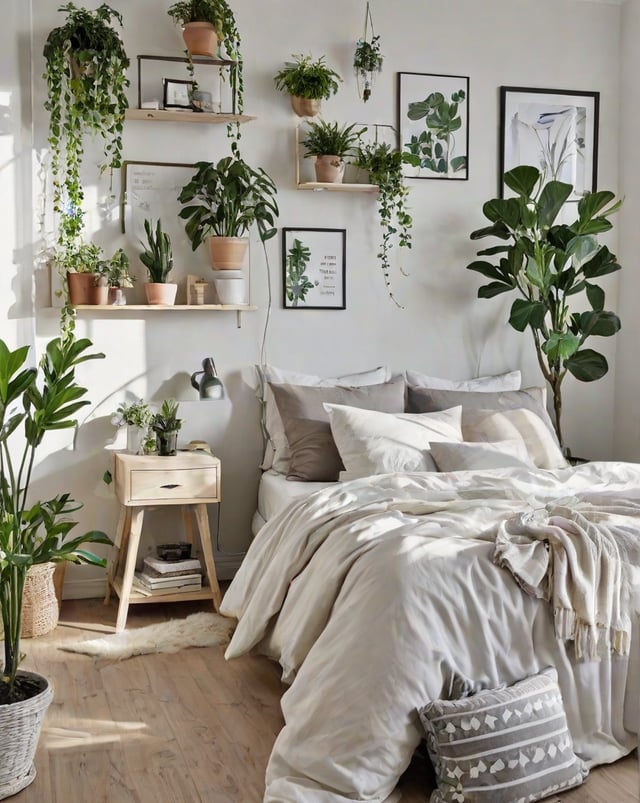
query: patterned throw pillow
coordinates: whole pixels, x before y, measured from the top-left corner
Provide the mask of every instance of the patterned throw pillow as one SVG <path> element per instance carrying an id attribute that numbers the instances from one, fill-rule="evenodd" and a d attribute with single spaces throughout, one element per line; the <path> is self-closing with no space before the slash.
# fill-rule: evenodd
<path id="1" fill-rule="evenodd" d="M 575 755 L 558 684 L 556 670 L 550 667 L 507 688 L 484 691 L 460 700 L 434 701 L 418 711 L 427 739 L 427 747 L 436 772 L 438 788 L 431 796 L 431 803 L 530 803 L 582 783 L 589 773 L 582 760 Z"/>

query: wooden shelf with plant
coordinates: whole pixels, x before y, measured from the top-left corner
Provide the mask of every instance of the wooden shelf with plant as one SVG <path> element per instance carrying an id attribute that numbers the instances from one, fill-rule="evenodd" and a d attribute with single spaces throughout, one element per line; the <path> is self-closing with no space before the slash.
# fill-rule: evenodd
<path id="1" fill-rule="evenodd" d="M 297 190 L 318 191 L 344 192 L 377 193 L 378 189 L 377 185 L 370 183 L 314 181 L 302 181 L 300 173 L 300 164 L 303 157 L 301 150 L 301 145 L 305 143 L 301 141 L 301 125 L 296 126 L 295 149 L 296 179 L 296 186 Z"/>

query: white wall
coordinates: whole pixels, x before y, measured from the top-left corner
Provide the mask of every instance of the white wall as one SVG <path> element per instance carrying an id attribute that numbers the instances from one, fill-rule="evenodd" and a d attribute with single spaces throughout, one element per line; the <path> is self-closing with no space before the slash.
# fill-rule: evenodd
<path id="1" fill-rule="evenodd" d="M 280 226 L 347 228 L 347 309 L 343 311 L 282 310 L 280 236 L 268 243 L 274 303 L 267 334 L 267 359 L 275 365 L 320 374 L 350 372 L 385 363 L 398 372 L 407 367 L 456 378 L 521 367 L 527 384 L 541 383 L 530 336 L 517 334 L 506 325 L 509 300 L 476 300 L 479 279 L 464 269 L 476 254 L 468 233 L 482 224 L 481 204 L 497 191 L 499 86 L 504 85 L 601 91 L 599 184 L 618 192 L 618 149 L 620 8 L 614 5 L 558 0 L 451 0 L 437 8 L 416 0 L 372 1 L 372 10 L 386 60 L 370 101 L 365 106 L 358 98 L 351 63 L 355 40 L 363 33 L 364 2 L 333 0 L 313 4 L 292 0 L 271 0 L 267 15 L 250 0 L 232 0 L 244 43 L 246 112 L 258 118 L 243 127 L 241 145 L 244 159 L 269 171 L 279 187 Z M 50 442 L 51 453 L 40 467 L 43 487 L 58 485 L 63 469 L 66 488 L 86 503 L 80 526 L 99 526 L 112 533 L 116 522 L 115 503 L 100 479 L 109 461 L 104 448 L 114 436 L 108 417 L 127 393 L 157 400 L 173 394 L 182 399 L 183 439 L 206 438 L 223 461 L 222 547 L 227 551 L 240 551 L 248 545 L 250 519 L 255 507 L 261 445 L 252 367 L 258 360 L 266 316 L 267 272 L 256 238 L 252 243 L 252 299 L 260 311 L 244 314 L 240 330 L 232 313 L 171 313 L 79 316 L 78 333 L 89 336 L 107 359 L 84 366 L 80 376 L 89 388 L 92 404 L 82 421 L 75 446 Z M 380 235 L 373 195 L 296 192 L 293 153 L 295 119 L 287 97 L 274 91 L 273 75 L 292 53 L 323 54 L 345 79 L 337 96 L 324 103 L 324 117 L 342 122 L 396 123 L 396 76 L 399 70 L 470 76 L 470 177 L 468 181 L 412 180 L 411 203 L 415 222 L 413 251 L 403 260 L 407 278 L 395 268 L 391 279 L 402 310 L 389 301 L 375 255 Z M 4 300 L 30 284 L 29 268 L 18 256 L 32 245 L 23 233 L 37 222 L 37 197 L 26 194 L 27 181 L 23 175 L 10 192 L 2 183 L 4 206 L 15 207 L 18 220 L 9 245 L 2 239 L 12 284 L 4 271 L 1 304 L 8 308 L 2 336 L 28 341 L 27 325 L 44 340 L 57 332 L 57 311 Z M 216 160 L 230 151 L 224 127 L 128 122 L 124 142 L 126 159 L 183 162 Z M 574 452 L 598 458 L 612 456 L 614 370 L 605 379 L 588 387 L 566 380 L 564 434 Z M 182 40 L 159 0 L 120 4 L 125 20 L 123 40 L 134 65 L 137 53 L 180 53 Z M 53 0 L 32 0 L 34 141 L 37 155 L 46 149 L 42 47 L 49 30 L 63 21 Z M 19 66 L 14 34 L 23 39 L 28 33 L 23 5 L 16 0 L 13 28 L 5 33 L 9 89 L 27 98 L 22 107 L 12 106 L 11 128 L 21 132 L 14 144 L 20 159 L 30 161 L 27 77 Z M 94 207 L 87 219 L 97 241 L 112 251 L 122 243 L 144 277 L 136 256 L 138 244 L 120 236 L 117 200 L 109 200 L 106 182 L 97 185 L 89 151 L 85 173 Z M 229 392 L 222 403 L 197 403 L 187 379 L 206 355 L 213 355 Z M 99 574 L 89 568 L 70 567 L 66 595 L 94 593 Z M 204 254 L 194 255 L 183 245 L 175 256 L 178 274 L 207 269 Z M 617 277 L 607 281 L 615 299 Z M 615 343 L 603 343 L 612 358 Z M 135 106 L 136 87 L 132 84 L 130 99 Z M 615 250 L 615 233 L 608 243 Z"/>

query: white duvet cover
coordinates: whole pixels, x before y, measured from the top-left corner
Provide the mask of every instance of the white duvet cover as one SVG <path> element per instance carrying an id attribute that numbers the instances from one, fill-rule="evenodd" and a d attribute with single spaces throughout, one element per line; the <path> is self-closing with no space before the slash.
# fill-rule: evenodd
<path id="1" fill-rule="evenodd" d="M 550 665 L 556 667 L 576 752 L 592 765 L 617 760 L 638 744 L 638 627 L 634 629 L 630 658 L 610 654 L 598 661 L 576 661 L 572 644 L 555 639 L 552 612 L 548 603 L 525 595 L 508 571 L 493 564 L 494 537 L 500 520 L 556 500 L 640 500 L 640 465 L 620 463 L 588 463 L 573 469 L 552 470 L 496 469 L 490 471 L 383 475 L 336 485 L 294 502 L 264 526 L 223 599 L 222 612 L 240 620 L 225 656 L 234 659 L 255 647 L 281 663 L 284 680 L 291 684 L 281 702 L 286 725 L 277 738 L 267 770 L 265 800 L 271 803 L 337 803 L 341 801 L 382 801 L 391 793 L 422 737 L 416 710 L 432 699 L 459 696 L 466 691 L 512 683 Z M 632 517 L 628 525 L 640 529 L 640 521 Z"/>

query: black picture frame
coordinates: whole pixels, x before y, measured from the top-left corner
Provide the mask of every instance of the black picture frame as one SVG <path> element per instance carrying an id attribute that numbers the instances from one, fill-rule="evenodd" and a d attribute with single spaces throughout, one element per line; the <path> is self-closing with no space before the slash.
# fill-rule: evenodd
<path id="1" fill-rule="evenodd" d="M 414 160 L 413 164 L 403 163 L 404 178 L 446 180 L 469 180 L 469 98 L 470 80 L 468 76 L 409 72 L 398 72 L 397 77 L 397 127 L 399 139 L 399 150 Z"/>
<path id="2" fill-rule="evenodd" d="M 599 110 L 600 92 L 527 87 L 501 86 L 500 91 L 500 133 L 501 139 L 498 180 L 500 197 L 504 198 L 507 192 L 503 179 L 504 173 L 521 164 L 532 164 L 542 171 L 545 182 L 553 178 L 573 184 L 575 190 L 568 201 L 577 201 L 587 192 L 595 191 L 597 186 Z"/>
<path id="3" fill-rule="evenodd" d="M 193 110 L 193 106 L 191 98 L 194 87 L 194 80 L 186 80 L 163 78 L 163 108 L 168 109 L 189 109 Z"/>
<path id="4" fill-rule="evenodd" d="M 346 229 L 310 228 L 299 228 L 287 227 L 282 229 L 282 296 L 284 309 L 307 309 L 342 310 L 346 309 Z"/>

